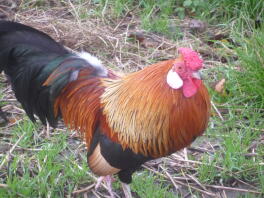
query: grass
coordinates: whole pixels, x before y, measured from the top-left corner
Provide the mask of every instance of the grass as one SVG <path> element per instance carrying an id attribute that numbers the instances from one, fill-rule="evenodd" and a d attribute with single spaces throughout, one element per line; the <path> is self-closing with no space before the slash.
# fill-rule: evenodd
<path id="1" fill-rule="evenodd" d="M 180 196 L 171 192 L 170 191 L 170 187 L 167 183 L 166 181 L 162 180 L 162 178 L 158 178 L 158 177 L 145 171 L 144 172 L 137 175 L 137 177 L 133 177 L 134 181 L 131 187 L 132 191 L 133 191 L 137 192 L 138 196 L 142 198 L 146 198 L 150 197 L 157 198 L 163 197 L 170 198 L 176 198 Z M 144 188 L 141 187 L 144 186 Z"/>
<path id="2" fill-rule="evenodd" d="M 49 138 L 41 138 L 38 133 L 39 128 L 27 119 L 25 119 L 16 125 L 12 130 L 12 137 L 10 143 L 14 145 L 19 137 L 24 136 L 18 144 L 18 149 L 12 153 L 12 160 L 8 163 L 4 169 L 7 172 L 3 172 L 0 174 L 6 174 L 5 182 L 8 186 L 8 189 L 0 188 L 0 197 L 65 197 L 68 192 L 72 192 L 77 184 L 83 181 L 89 181 L 85 176 L 88 169 L 87 164 L 83 160 L 80 164 L 82 168 L 80 169 L 75 163 L 76 154 L 67 143 L 67 135 L 64 133 L 58 133 L 54 134 Z"/>
<path id="3" fill-rule="evenodd" d="M 264 103 L 264 85 L 263 87 L 264 81 L 264 53 L 262 49 L 264 44 L 264 34 L 263 29 L 253 33 L 252 37 L 244 39 L 243 46 L 237 49 L 237 52 L 240 58 L 242 66 L 242 69 L 244 69 L 243 73 L 239 72 L 234 74 L 236 77 L 241 87 L 241 91 L 247 94 L 247 99 L 252 101 L 253 104 L 257 107 L 262 108 Z"/>
<path id="4" fill-rule="evenodd" d="M 218 0 L 211 0 L 207 1 L 197 0 L 178 0 L 180 1 L 172 0 L 167 1 L 159 0 L 139 0 L 135 1 L 127 0 L 95 0 L 94 2 L 98 3 L 101 10 L 102 16 L 111 15 L 116 17 L 125 16 L 130 10 L 138 10 L 137 14 L 140 18 L 142 28 L 148 31 L 164 34 L 173 39 L 177 39 L 178 36 L 175 37 L 175 32 L 180 30 L 172 31 L 173 26 L 170 25 L 174 23 L 173 18 L 177 15 L 180 19 L 184 19 L 188 15 L 194 18 L 205 20 L 210 24 L 227 26 L 230 28 L 239 28 L 239 30 L 243 32 L 245 26 L 251 26 L 251 30 L 255 25 L 256 21 L 261 21 L 264 17 L 264 2 L 256 0 Z"/>
<path id="5" fill-rule="evenodd" d="M 46 32 L 63 44 L 75 50 L 86 50 L 100 57 L 106 65 L 116 70 L 127 71 L 134 71 L 156 61 L 175 57 L 176 48 L 180 46 L 191 46 L 202 54 L 205 61 L 204 77 L 211 95 L 212 101 L 215 105 L 207 132 L 203 137 L 198 138 L 192 146 L 187 149 L 187 155 L 182 151 L 157 161 L 145 164 L 145 169 L 134 173 L 132 187 L 135 197 L 201 197 L 205 196 L 214 197 L 219 195 L 229 197 L 262 197 L 264 192 L 264 142 L 264 110 L 263 106 L 264 96 L 264 59 L 263 48 L 264 44 L 263 23 L 261 28 L 255 27 L 255 20 L 263 18 L 264 6 L 262 1 L 232 0 L 212 0 L 208 1 L 192 0 L 169 1 L 153 0 L 140 0 L 136 1 L 126 0 L 93 0 L 89 2 L 81 0 L 70 3 L 68 1 L 52 2 L 32 0 L 34 1 L 25 1 L 14 10 L 8 11 L 10 19 L 14 19 L 38 28 Z M 68 131 L 62 126 L 57 129 L 51 129 L 40 124 L 32 124 L 21 110 L 19 104 L 13 101 L 14 97 L 11 93 L 10 88 L 5 82 L 0 84 L 0 102 L 11 121 L 8 126 L 0 128 L 0 197 L 91 197 L 95 196 L 105 197 L 108 193 L 103 187 L 97 192 L 90 190 L 80 193 L 75 193 L 94 183 L 95 179 L 87 167 L 85 147 L 73 133 Z M 206 21 L 208 25 L 206 31 L 198 34 L 192 32 L 188 25 L 189 17 Z M 129 37 L 130 32 L 134 33 L 139 30 L 144 30 L 143 37 L 148 38 L 142 43 Z M 215 91 L 214 84 L 224 78 L 227 80 L 221 93 Z M 122 196 L 120 184 L 116 182 L 114 186 L 116 193 Z M 220 40 L 214 35 L 225 35 Z M 3 82 L 5 77 L 0 77 Z"/>

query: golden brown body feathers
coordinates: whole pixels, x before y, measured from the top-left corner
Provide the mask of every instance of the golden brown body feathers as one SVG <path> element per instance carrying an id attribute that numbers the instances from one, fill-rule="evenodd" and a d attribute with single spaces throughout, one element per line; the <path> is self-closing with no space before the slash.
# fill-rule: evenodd
<path id="1" fill-rule="evenodd" d="M 103 105 L 103 112 L 107 118 L 107 122 L 114 133 L 118 133 L 118 141 L 125 147 L 131 148 L 134 152 L 143 154 L 147 156 L 160 157 L 167 155 L 180 149 L 190 144 L 197 136 L 201 135 L 207 126 L 209 116 L 210 104 L 208 93 L 203 84 L 195 96 L 187 99 L 183 95 L 180 90 L 176 90 L 172 89 L 167 85 L 165 76 L 169 69 L 170 61 L 165 61 L 148 67 L 138 72 L 128 75 L 121 79 L 104 81 L 105 91 L 101 97 L 101 101 Z"/>
<path id="2" fill-rule="evenodd" d="M 55 110 L 60 109 L 65 123 L 73 129 L 80 131 L 86 142 L 88 149 L 96 126 L 100 125 L 106 135 L 113 140 L 121 144 L 123 148 L 131 148 L 133 152 L 138 153 L 155 158 L 165 156 L 182 148 L 190 144 L 197 136 L 201 135 L 207 126 L 210 109 L 210 102 L 207 90 L 202 83 L 196 95 L 190 98 L 185 98 L 180 90 L 171 89 L 166 83 L 165 77 L 173 60 L 169 60 L 152 65 L 142 70 L 117 79 L 92 77 L 86 78 L 85 75 L 79 77 L 79 80 L 70 83 L 56 101 Z"/>

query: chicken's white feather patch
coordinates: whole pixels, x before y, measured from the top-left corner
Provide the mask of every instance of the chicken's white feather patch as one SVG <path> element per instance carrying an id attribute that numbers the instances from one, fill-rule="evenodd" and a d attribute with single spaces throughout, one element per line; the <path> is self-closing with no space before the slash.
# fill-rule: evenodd
<path id="1" fill-rule="evenodd" d="M 171 70 L 170 70 L 167 75 L 167 82 L 170 87 L 174 89 L 178 89 L 182 87 L 183 85 L 183 81 L 178 74 L 178 73 Z"/>
<path id="2" fill-rule="evenodd" d="M 85 59 L 88 63 L 99 71 L 98 74 L 101 76 L 107 76 L 107 69 L 103 66 L 101 62 L 98 58 L 94 56 L 89 53 L 85 52 L 79 52 L 81 53 L 77 53 L 77 54 L 80 58 Z"/>

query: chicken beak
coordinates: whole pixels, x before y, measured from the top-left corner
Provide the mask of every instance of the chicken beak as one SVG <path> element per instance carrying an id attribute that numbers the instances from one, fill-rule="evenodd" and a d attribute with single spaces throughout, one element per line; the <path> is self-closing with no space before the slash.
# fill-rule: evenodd
<path id="1" fill-rule="evenodd" d="M 203 79 L 201 73 L 198 71 L 192 73 L 192 77 L 197 79 L 202 80 Z"/>

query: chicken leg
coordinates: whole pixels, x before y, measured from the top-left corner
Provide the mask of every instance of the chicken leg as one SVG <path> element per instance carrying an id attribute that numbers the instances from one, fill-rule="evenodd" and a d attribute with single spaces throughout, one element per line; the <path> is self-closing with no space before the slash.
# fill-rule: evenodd
<path id="1" fill-rule="evenodd" d="M 114 180 L 114 178 L 110 175 L 106 175 L 108 176 L 103 176 L 99 177 L 96 185 L 95 186 L 95 190 L 97 190 L 99 188 L 103 181 L 106 183 L 107 189 L 109 193 L 111 198 L 115 198 L 112 188 L 112 183 Z"/>
<path id="2" fill-rule="evenodd" d="M 121 182 L 121 184 L 123 189 L 124 195 L 125 193 L 125 198 L 132 198 L 131 190 L 129 184 L 128 184 Z"/>
<path id="3" fill-rule="evenodd" d="M 97 190 L 99 188 L 103 181 L 106 183 L 107 189 L 109 193 L 111 198 L 115 198 L 112 188 L 112 183 L 114 180 L 114 178 L 110 175 L 106 176 L 103 176 L 99 177 L 95 186 L 95 190 Z M 133 198 L 131 192 L 131 190 L 129 184 L 128 184 L 121 182 L 122 187 L 125 197 L 126 198 Z"/>

